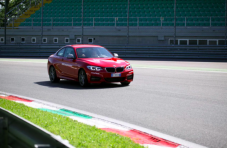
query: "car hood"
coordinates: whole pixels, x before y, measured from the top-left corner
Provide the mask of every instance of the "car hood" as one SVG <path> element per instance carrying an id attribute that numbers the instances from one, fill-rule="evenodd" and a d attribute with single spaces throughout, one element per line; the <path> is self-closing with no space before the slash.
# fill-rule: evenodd
<path id="1" fill-rule="evenodd" d="M 87 63 L 87 64 L 92 66 L 107 67 L 119 67 L 129 65 L 129 62 L 126 61 L 119 58 L 82 58 L 84 59 L 79 59 L 83 62 Z"/>

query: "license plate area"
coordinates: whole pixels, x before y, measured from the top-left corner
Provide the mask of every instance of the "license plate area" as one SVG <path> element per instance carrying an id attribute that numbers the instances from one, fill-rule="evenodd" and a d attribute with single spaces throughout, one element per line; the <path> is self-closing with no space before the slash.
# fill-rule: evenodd
<path id="1" fill-rule="evenodd" d="M 113 73 L 112 72 L 111 77 L 121 77 L 121 73 Z"/>

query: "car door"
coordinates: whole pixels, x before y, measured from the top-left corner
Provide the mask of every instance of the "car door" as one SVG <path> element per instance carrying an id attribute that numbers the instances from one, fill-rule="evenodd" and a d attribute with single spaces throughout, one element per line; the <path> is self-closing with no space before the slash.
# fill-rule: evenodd
<path id="1" fill-rule="evenodd" d="M 62 62 L 64 56 L 65 48 L 62 48 L 62 49 L 58 51 L 55 57 L 56 63 L 55 61 L 55 66 L 57 73 L 61 75 L 62 76 L 63 75 L 63 71 Z"/>
<path id="2" fill-rule="evenodd" d="M 64 73 L 64 77 L 65 76 L 69 78 L 76 79 L 76 77 L 78 70 L 78 66 L 77 64 L 76 57 L 75 53 L 74 48 L 70 47 L 66 47 L 65 50 L 64 56 L 62 61 L 62 65 Z M 75 58 L 76 59 L 69 59 L 66 57 L 70 54 L 72 54 Z"/>

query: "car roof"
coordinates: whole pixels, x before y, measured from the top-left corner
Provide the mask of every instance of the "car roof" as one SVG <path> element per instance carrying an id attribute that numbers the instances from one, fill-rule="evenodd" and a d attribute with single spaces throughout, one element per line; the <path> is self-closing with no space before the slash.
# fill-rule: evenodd
<path id="1" fill-rule="evenodd" d="M 74 45 L 68 45 L 70 46 L 76 49 L 76 48 L 80 48 L 91 47 L 103 47 L 98 45 L 84 44 L 76 44 Z"/>

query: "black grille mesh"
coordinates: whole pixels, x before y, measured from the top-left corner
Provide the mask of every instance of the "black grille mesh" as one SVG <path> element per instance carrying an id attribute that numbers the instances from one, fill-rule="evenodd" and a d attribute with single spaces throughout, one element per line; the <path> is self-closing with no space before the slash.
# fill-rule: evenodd
<path id="1" fill-rule="evenodd" d="M 115 72 L 115 68 L 111 67 L 112 68 L 106 68 L 106 71 L 109 72 Z"/>
<path id="2" fill-rule="evenodd" d="M 123 72 L 124 71 L 124 67 L 119 67 L 115 68 L 113 67 L 109 67 L 105 69 L 107 70 L 105 71 L 110 72 L 116 72 L 114 71 L 119 72 Z M 115 71 L 115 69 L 116 69 L 116 70 Z"/>
<path id="3" fill-rule="evenodd" d="M 116 72 L 122 72 L 124 69 L 124 67 L 117 67 L 116 70 Z"/>

